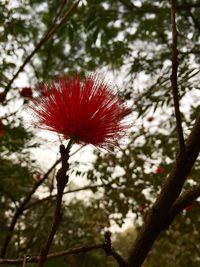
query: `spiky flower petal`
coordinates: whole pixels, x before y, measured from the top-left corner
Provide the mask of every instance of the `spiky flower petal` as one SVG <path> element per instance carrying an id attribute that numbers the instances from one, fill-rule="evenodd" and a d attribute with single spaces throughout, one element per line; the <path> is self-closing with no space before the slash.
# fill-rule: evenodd
<path id="1" fill-rule="evenodd" d="M 111 146 L 115 146 L 122 137 L 124 136 L 127 129 L 127 125 L 124 121 L 124 118 L 130 111 L 121 100 L 113 91 L 108 84 L 102 82 L 94 75 L 88 76 L 81 82 L 80 77 L 76 75 L 72 78 L 68 77 L 64 77 L 43 87 L 44 96 L 35 100 L 31 106 L 31 109 L 35 118 L 35 126 L 44 129 L 52 131 L 61 134 L 66 139 L 73 139 L 78 143 L 82 143 L 91 144 L 98 147 L 107 148 Z"/>

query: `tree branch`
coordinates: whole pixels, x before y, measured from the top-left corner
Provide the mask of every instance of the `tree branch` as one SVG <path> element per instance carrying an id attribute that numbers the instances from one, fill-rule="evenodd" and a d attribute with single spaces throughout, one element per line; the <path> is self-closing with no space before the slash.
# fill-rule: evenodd
<path id="1" fill-rule="evenodd" d="M 100 185 L 89 186 L 85 186 L 80 188 L 69 190 L 64 192 L 63 195 L 66 195 L 67 194 L 79 192 L 85 190 L 93 190 L 98 188 L 103 187 L 106 185 L 104 184 L 98 184 Z M 34 202 L 27 205 L 26 206 L 24 209 L 24 211 L 29 209 L 30 208 L 39 204 L 52 198 L 54 198 L 58 195 L 56 194 L 52 195 L 46 197 L 42 199 L 40 199 Z"/>
<path id="2" fill-rule="evenodd" d="M 200 197 L 200 185 L 196 185 L 198 186 L 194 186 L 187 190 L 182 193 L 177 199 L 174 203 L 169 211 L 165 220 L 163 224 L 162 225 L 162 230 L 164 230 L 169 227 L 169 226 L 173 221 L 176 216 L 180 213 L 189 205 L 199 197 Z"/>
<path id="3" fill-rule="evenodd" d="M 104 247 L 105 253 L 109 256 L 113 256 L 113 257 L 116 261 L 118 263 L 119 267 L 128 267 L 128 262 L 127 262 L 112 248 L 111 239 L 111 233 L 108 231 L 107 231 L 104 236 Z"/>
<path id="4" fill-rule="evenodd" d="M 169 212 L 173 204 L 176 200 L 180 194 L 184 183 L 188 176 L 198 156 L 200 149 L 200 115 L 197 119 L 189 137 L 186 144 L 186 156 L 180 153 L 173 167 L 171 172 L 168 177 L 167 177 L 159 195 L 153 207 L 149 212 L 146 217 L 146 221 L 144 223 L 131 251 L 128 262 L 130 267 L 140 267 L 145 259 L 153 244 L 156 239 L 160 233 L 166 226 L 166 220 L 169 220 Z"/>
<path id="5" fill-rule="evenodd" d="M 22 72 L 24 68 L 27 64 L 42 46 L 52 37 L 54 33 L 58 30 L 71 14 L 78 5 L 80 1 L 81 0 L 78 0 L 68 9 L 60 20 L 60 22 L 56 24 L 53 24 L 50 28 L 44 35 L 40 41 L 35 47 L 33 51 L 29 54 L 23 63 L 19 68 L 7 85 L 5 88 L 1 102 L 2 102 L 5 100 L 6 96 L 9 91 L 11 87 L 11 86 L 20 73 Z M 55 22 L 56 23 L 56 19 Z"/>
<path id="6" fill-rule="evenodd" d="M 173 218 L 181 212 L 185 208 L 199 197 L 200 197 L 200 185 L 196 185 L 198 186 L 194 186 L 187 190 L 182 193 L 177 199 L 172 206 L 172 207 L 169 213 Z"/>
<path id="7" fill-rule="evenodd" d="M 111 242 L 110 237 L 111 236 L 106 233 L 104 243 L 101 243 L 89 246 L 89 245 L 79 247 L 75 248 L 71 248 L 63 251 L 51 253 L 46 256 L 46 260 L 49 260 L 64 256 L 82 253 L 87 253 L 87 252 L 95 250 L 100 249 L 104 250 L 107 255 L 113 256 L 113 257 L 119 265 L 121 267 L 127 267 L 127 262 L 116 252 L 114 250 L 111 246 Z M 0 265 L 5 264 L 10 264 L 21 265 L 24 260 L 24 256 L 23 258 L 13 259 L 0 259 Z M 35 263 L 39 261 L 39 256 L 26 256 L 26 263 Z"/>
<path id="8" fill-rule="evenodd" d="M 99 249 L 103 249 L 104 251 L 104 245 L 105 244 L 101 243 L 99 244 L 98 244 L 90 246 L 83 246 L 62 251 L 49 254 L 46 259 L 49 260 L 60 257 L 73 254 L 84 253 L 94 250 Z M 16 259 L 0 259 L 0 265 L 3 264 L 12 264 L 21 265 L 23 262 L 24 258 L 20 258 Z M 39 260 L 39 256 L 27 256 L 26 259 L 26 263 L 31 263 L 38 262 Z"/>
<path id="9" fill-rule="evenodd" d="M 40 257 L 38 264 L 38 267 L 43 267 L 46 261 L 48 253 L 52 244 L 55 234 L 60 224 L 62 215 L 61 212 L 62 199 L 64 190 L 69 178 L 66 174 L 69 168 L 68 160 L 69 158 L 69 152 L 73 141 L 70 139 L 66 149 L 64 145 L 60 145 L 60 149 L 61 159 L 62 165 L 58 172 L 56 177 L 57 181 L 57 190 L 56 205 L 52 227 L 45 245 L 41 250 Z"/>
<path id="10" fill-rule="evenodd" d="M 9 228 L 7 236 L 6 236 L 2 247 L 1 254 L 1 258 L 4 258 L 6 254 L 8 247 L 9 244 L 12 237 L 12 234 L 14 230 L 16 224 L 20 216 L 22 215 L 25 208 L 25 207 L 30 200 L 32 196 L 40 185 L 44 182 L 54 168 L 60 163 L 61 159 L 60 159 L 56 161 L 46 173 L 40 181 L 36 183 L 35 184 L 31 191 L 29 193 L 24 199 L 21 203 L 16 210 Z"/>
<path id="11" fill-rule="evenodd" d="M 185 153 L 185 143 L 183 133 L 181 118 L 179 106 L 179 102 L 178 85 L 177 81 L 178 63 L 178 56 L 177 43 L 177 39 L 178 33 L 176 27 L 176 19 L 175 0 L 171 0 L 170 2 L 171 4 L 171 13 L 172 33 L 172 69 L 171 80 L 173 97 L 175 113 L 177 128 L 179 143 L 180 151 L 181 153 Z"/>
<path id="12" fill-rule="evenodd" d="M 157 237 L 163 229 L 163 226 L 167 224 L 165 222 L 168 216 L 168 212 L 170 208 L 180 193 L 183 185 L 188 175 L 198 156 L 200 149 L 200 117 L 197 119 L 192 131 L 188 139 L 187 146 L 186 144 L 187 157 L 183 157 L 180 153 L 175 164 L 171 172 L 167 178 L 156 201 L 146 220 L 136 241 L 133 249 L 130 256 L 129 260 L 130 266 L 135 267 L 139 267 L 141 265 L 154 242 Z"/>

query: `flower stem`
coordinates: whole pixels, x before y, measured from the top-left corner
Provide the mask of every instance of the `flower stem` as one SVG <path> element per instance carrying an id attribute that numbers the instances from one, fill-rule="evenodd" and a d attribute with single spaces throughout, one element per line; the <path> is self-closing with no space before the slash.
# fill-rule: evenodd
<path id="1" fill-rule="evenodd" d="M 74 140 L 70 140 L 66 148 L 65 147 L 64 145 L 60 145 L 60 149 L 61 159 L 62 165 L 58 172 L 56 177 L 57 181 L 57 190 L 56 205 L 55 210 L 53 223 L 47 240 L 45 245 L 42 247 L 38 264 L 38 267 L 43 267 L 46 261 L 48 253 L 52 244 L 55 235 L 60 224 L 62 215 L 61 212 L 62 199 L 64 190 L 66 185 L 68 182 L 68 175 L 66 174 L 69 168 L 69 166 L 68 162 L 70 149 L 72 145 L 73 141 Z"/>

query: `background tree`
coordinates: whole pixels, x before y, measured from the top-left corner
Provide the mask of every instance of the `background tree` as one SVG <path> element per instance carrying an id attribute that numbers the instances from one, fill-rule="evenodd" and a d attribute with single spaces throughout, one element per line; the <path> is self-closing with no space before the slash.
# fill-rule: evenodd
<path id="1" fill-rule="evenodd" d="M 64 74 L 78 71 L 83 75 L 93 70 L 109 72 L 115 78 L 120 75 L 119 84 L 122 97 L 130 102 L 135 120 L 129 140 L 117 154 L 94 151 L 96 158 L 91 169 L 85 172 L 74 165 L 76 176 L 87 177 L 87 187 L 93 194 L 87 203 L 79 201 L 66 202 L 66 216 L 56 237 L 52 251 L 56 251 L 79 245 L 92 244 L 101 240 L 104 231 L 112 220 L 122 225 L 127 215 L 134 212 L 139 231 L 143 221 L 148 221 L 154 209 L 151 208 L 173 166 L 179 147 L 178 143 L 170 78 L 171 72 L 171 29 L 169 1 L 114 1 L 110 0 L 100 1 L 80 1 L 79 5 L 73 1 L 47 1 L 25 0 L 23 1 L 1 1 L 0 6 L 0 57 L 1 61 L 0 82 L 1 90 L 0 99 L 2 103 L 0 131 L 0 170 L 1 184 L 0 188 L 1 256 L 10 258 L 23 257 L 24 253 L 38 254 L 46 235 L 43 229 L 50 227 L 55 197 L 50 197 L 40 202 L 37 198 L 37 191 L 40 187 L 50 195 L 55 195 L 54 184 L 54 170 L 58 162 L 45 172 L 45 166 L 39 166 L 39 161 L 33 161 L 31 149 L 40 146 L 42 142 L 24 126 L 24 108 L 31 98 L 41 94 L 40 83 Z M 199 113 L 199 57 L 200 5 L 198 1 L 189 1 L 181 0 L 176 2 L 176 16 L 178 35 L 179 66 L 178 71 L 179 102 L 184 136 L 186 141 Z M 198 266 L 199 260 L 198 255 L 194 254 L 194 247 L 198 250 L 198 220 L 198 200 L 190 212 L 184 210 L 167 231 L 163 233 L 145 262 L 145 266 L 156 266 L 158 262 L 166 265 L 170 263 L 174 266 Z M 183 191 L 192 188 L 192 192 L 179 206 L 172 207 L 172 214 L 181 211 L 199 196 L 199 160 L 195 165 L 184 184 Z M 70 265 L 96 266 L 115 264 L 111 259 L 95 253 L 90 256 L 84 255 L 85 263 L 82 256 L 57 260 Z M 198 128 L 197 126 L 195 139 L 196 154 L 199 148 Z M 84 234 L 78 234 L 79 224 Z M 79 184 L 69 190 L 76 190 Z M 166 224 L 170 224 L 172 219 L 168 222 L 165 217 Z M 167 247 L 163 252 L 162 246 Z M 86 216 L 79 216 L 78 212 Z M 186 238 L 192 242 L 185 242 Z M 170 199 L 173 192 L 168 195 Z M 64 227 L 66 221 L 68 228 Z M 59 264 L 55 262 L 47 264 Z M 28 63 L 23 67 L 24 62 Z"/>

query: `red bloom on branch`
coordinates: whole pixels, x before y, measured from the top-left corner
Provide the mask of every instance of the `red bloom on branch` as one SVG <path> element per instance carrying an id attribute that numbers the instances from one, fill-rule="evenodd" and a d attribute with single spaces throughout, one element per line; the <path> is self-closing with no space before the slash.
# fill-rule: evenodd
<path id="1" fill-rule="evenodd" d="M 191 211 L 193 208 L 193 204 L 189 204 L 189 205 L 185 207 L 186 212 L 187 211 Z"/>
<path id="2" fill-rule="evenodd" d="M 45 96 L 41 97 L 33 102 L 31 109 L 36 120 L 34 125 L 37 127 L 59 133 L 66 139 L 74 139 L 75 142 L 91 144 L 98 147 L 108 148 L 116 145 L 118 140 L 124 136 L 128 127 L 131 127 L 122 119 L 130 113 L 130 109 L 128 109 L 122 101 L 111 89 L 109 85 L 100 81 L 95 75 L 86 77 L 81 83 L 80 76 L 74 76 L 73 78 L 67 77 L 61 78 L 57 81 L 43 87 L 46 92 Z"/>
<path id="3" fill-rule="evenodd" d="M 20 96 L 26 98 L 30 98 L 30 100 L 33 96 L 32 89 L 31 87 L 26 87 L 22 88 L 20 92 Z"/>
<path id="4" fill-rule="evenodd" d="M 159 166 L 160 167 L 155 168 L 157 169 L 155 170 L 156 174 L 160 174 L 164 173 L 164 168 L 163 168 Z"/>

